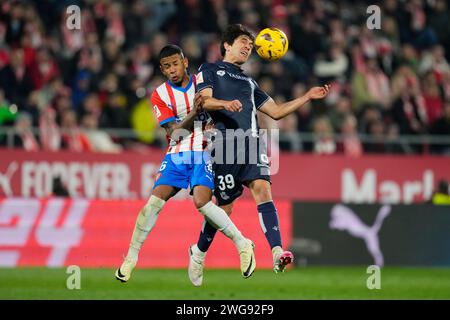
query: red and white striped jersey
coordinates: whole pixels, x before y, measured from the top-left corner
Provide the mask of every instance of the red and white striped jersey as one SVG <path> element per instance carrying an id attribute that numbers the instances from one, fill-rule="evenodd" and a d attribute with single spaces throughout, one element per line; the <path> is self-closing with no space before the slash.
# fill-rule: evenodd
<path id="1" fill-rule="evenodd" d="M 155 89 L 151 96 L 151 102 L 153 106 L 154 113 L 158 121 L 161 126 L 172 121 L 181 122 L 191 111 L 193 107 L 194 101 L 196 81 L 196 77 L 192 75 L 188 84 L 185 88 L 176 87 L 168 81 L 165 82 Z M 204 139 L 203 131 L 210 116 L 205 112 L 201 112 L 196 118 L 194 128 L 194 132 L 176 142 L 168 136 L 169 147 L 166 153 L 176 153 L 188 151 L 203 151 L 206 146 Z"/>

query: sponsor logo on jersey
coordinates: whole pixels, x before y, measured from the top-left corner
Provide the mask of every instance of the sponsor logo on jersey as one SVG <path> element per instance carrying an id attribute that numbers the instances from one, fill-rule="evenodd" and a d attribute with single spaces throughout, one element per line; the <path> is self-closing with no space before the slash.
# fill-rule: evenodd
<path id="1" fill-rule="evenodd" d="M 203 77 L 203 73 L 201 72 L 199 72 L 196 77 L 196 83 L 199 84 L 203 83 L 204 81 Z"/>
<path id="2" fill-rule="evenodd" d="M 233 78 L 240 80 L 249 81 L 249 78 L 244 76 L 233 74 L 229 72 L 227 72 L 228 75 Z M 224 71 L 223 71 L 224 73 L 226 72 Z"/>

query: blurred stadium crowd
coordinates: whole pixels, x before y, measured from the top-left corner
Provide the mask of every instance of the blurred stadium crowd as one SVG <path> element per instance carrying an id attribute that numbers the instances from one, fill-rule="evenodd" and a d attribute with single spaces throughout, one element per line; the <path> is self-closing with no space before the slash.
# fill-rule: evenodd
<path id="1" fill-rule="evenodd" d="M 152 117 L 148 93 L 165 80 L 160 73 L 157 58 L 159 50 L 167 43 L 179 43 L 190 60 L 190 72 L 195 73 L 202 62 L 214 62 L 220 59 L 220 33 L 229 23 L 242 23 L 255 32 L 267 26 L 279 27 L 287 33 L 291 49 L 281 61 L 268 63 L 254 55 L 244 68 L 278 103 L 303 95 L 310 86 L 331 83 L 332 89 L 328 99 L 308 105 L 277 123 L 261 118 L 265 126 L 281 128 L 281 148 L 285 150 L 330 154 L 339 152 L 354 156 L 366 153 L 388 153 L 421 152 L 425 150 L 423 145 L 403 147 L 385 142 L 398 140 L 399 135 L 450 135 L 450 7 L 446 0 L 327 1 L 323 0 L 133 0 L 129 1 L 101 0 L 68 1 L 60 0 L 2 0 L 0 7 L 0 126 L 14 126 L 18 132 L 12 139 L 3 133 L 1 143 L 32 150 L 58 150 L 118 152 L 124 149 L 144 150 L 149 146 L 164 146 L 164 134 Z M 382 22 L 380 30 L 368 30 L 366 8 L 372 4 L 380 5 Z M 81 30 L 68 30 L 66 8 L 73 4 L 81 7 Z M 106 129 L 133 129 L 139 138 L 125 137 Z M 426 151 L 442 154 L 450 154 L 450 145 L 435 145 Z M 310 133 L 313 138 L 309 142 L 298 137 L 298 133 Z"/>

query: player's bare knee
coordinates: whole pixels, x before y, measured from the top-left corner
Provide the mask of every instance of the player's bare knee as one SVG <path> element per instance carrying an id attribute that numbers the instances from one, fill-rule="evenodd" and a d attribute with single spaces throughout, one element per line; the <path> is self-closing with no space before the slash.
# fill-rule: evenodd
<path id="1" fill-rule="evenodd" d="M 201 195 L 195 194 L 193 200 L 195 205 L 197 209 L 199 209 L 205 206 L 211 199 L 209 197 Z"/>
<path id="2" fill-rule="evenodd" d="M 164 186 L 160 185 L 162 186 L 158 186 L 153 190 L 152 195 L 156 197 L 165 201 L 169 200 L 176 192 L 176 190 L 174 187 L 168 186 Z"/>
<path id="3" fill-rule="evenodd" d="M 194 203 L 197 209 L 199 209 L 205 206 L 209 201 L 202 199 L 194 199 Z"/>
<path id="4" fill-rule="evenodd" d="M 193 202 L 197 209 L 204 207 L 207 203 L 211 201 L 212 195 L 212 190 L 207 187 L 200 185 L 196 186 L 193 191 Z"/>
<path id="5" fill-rule="evenodd" d="M 167 201 L 170 197 L 166 192 L 162 192 L 161 190 L 154 190 L 152 193 L 152 195 L 160 199 Z"/>
<path id="6" fill-rule="evenodd" d="M 271 193 L 270 189 L 266 189 L 268 188 L 264 189 L 261 193 L 261 201 L 264 202 L 271 201 L 272 199 Z"/>
<path id="7" fill-rule="evenodd" d="M 269 186 L 261 184 L 257 184 L 252 188 L 252 192 L 257 203 L 266 202 L 272 200 L 271 191 Z"/>

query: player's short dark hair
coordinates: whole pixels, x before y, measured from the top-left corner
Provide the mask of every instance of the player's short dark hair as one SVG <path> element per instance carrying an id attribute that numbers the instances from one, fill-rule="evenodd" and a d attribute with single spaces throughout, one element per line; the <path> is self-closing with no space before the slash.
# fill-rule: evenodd
<path id="1" fill-rule="evenodd" d="M 177 54 L 181 55 L 182 58 L 184 58 L 184 55 L 182 49 L 178 46 L 173 44 L 169 44 L 162 48 L 159 54 L 158 60 L 161 61 L 161 59 Z"/>
<path id="2" fill-rule="evenodd" d="M 228 26 L 226 30 L 222 33 L 221 42 L 220 48 L 222 56 L 225 56 L 225 52 L 226 52 L 224 45 L 226 42 L 230 45 L 234 44 L 235 39 L 242 35 L 248 36 L 253 42 L 255 38 L 255 36 L 250 31 L 241 24 L 233 24 Z"/>

